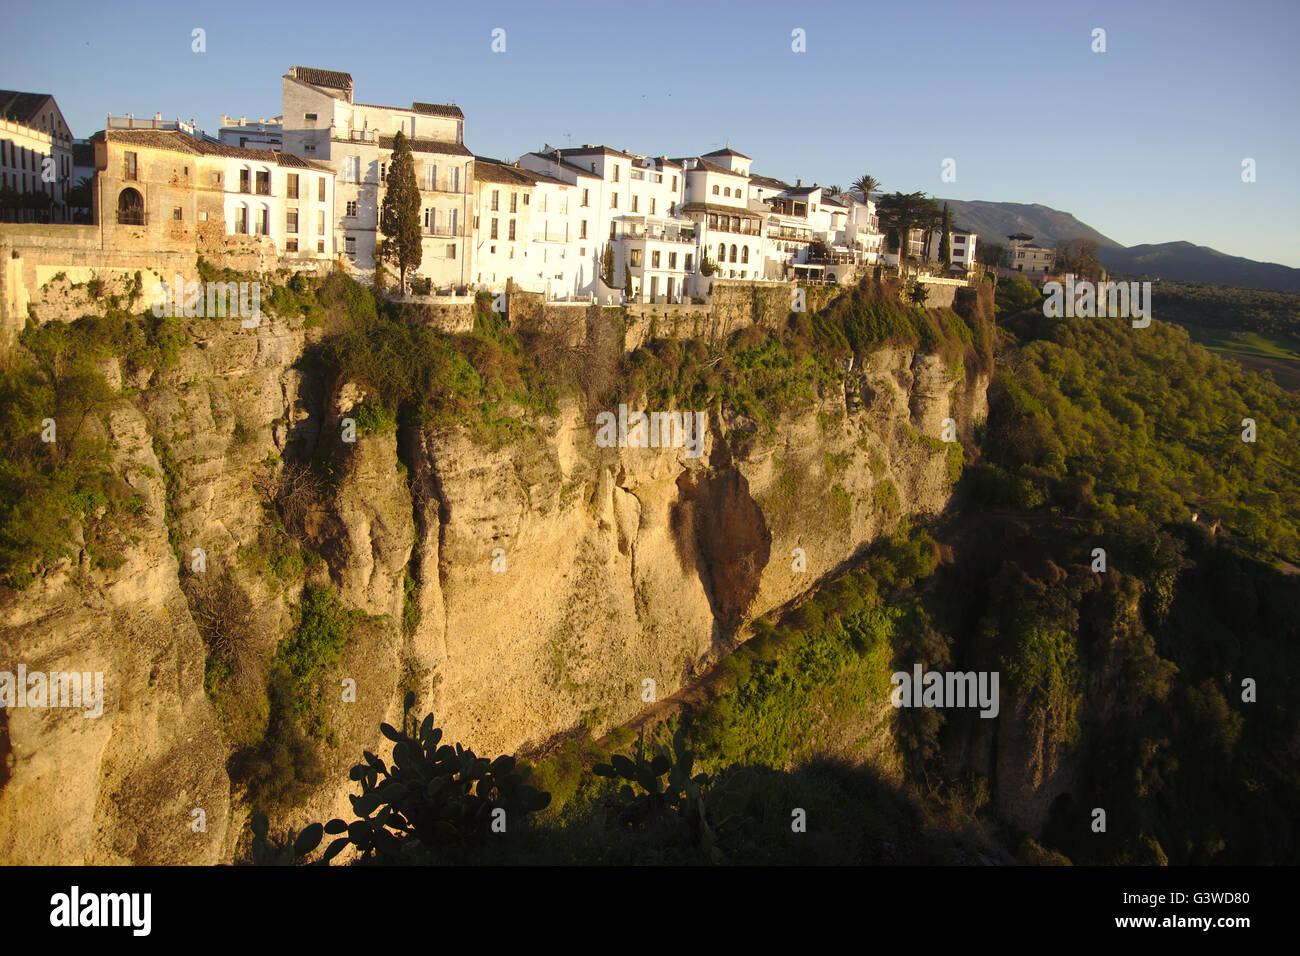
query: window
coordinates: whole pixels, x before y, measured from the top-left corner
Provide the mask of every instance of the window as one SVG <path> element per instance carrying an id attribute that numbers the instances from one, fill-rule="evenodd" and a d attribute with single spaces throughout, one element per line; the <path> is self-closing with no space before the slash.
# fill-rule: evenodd
<path id="1" fill-rule="evenodd" d="M 718 262 L 721 263 L 726 261 L 726 244 L 719 244 L 718 251 Z"/>
<path id="2" fill-rule="evenodd" d="M 454 236 L 458 235 L 458 210 L 455 209 L 450 210 L 449 219 L 450 235 Z M 455 258 L 454 254 L 450 257 Z"/>
<path id="3" fill-rule="evenodd" d="M 656 199 L 652 197 L 650 200 L 650 215 L 656 215 Z"/>
<path id="4" fill-rule="evenodd" d="M 618 165 L 614 164 L 612 168 L 613 169 L 612 182 L 620 182 L 620 170 Z"/>
<path id="5" fill-rule="evenodd" d="M 295 238 L 286 239 L 286 252 L 298 253 L 298 240 Z"/>
<path id="6" fill-rule="evenodd" d="M 343 181 L 349 183 L 357 183 L 360 179 L 360 156 L 345 157 L 343 173 Z"/>
<path id="7" fill-rule="evenodd" d="M 426 166 L 427 174 L 427 189 L 433 191 L 437 191 L 437 168 L 436 164 L 430 164 Z"/>
<path id="8" fill-rule="evenodd" d="M 240 169 L 239 174 L 239 193 L 250 193 L 250 170 L 246 167 Z"/>
<path id="9" fill-rule="evenodd" d="M 737 262 L 737 248 L 735 244 L 732 244 L 731 247 L 730 262 L 734 263 Z"/>
<path id="10" fill-rule="evenodd" d="M 720 191 L 720 187 L 716 184 L 712 188 L 712 195 L 718 195 Z"/>
<path id="11" fill-rule="evenodd" d="M 651 254 L 651 267 L 657 269 L 660 267 L 660 251 L 654 250 Z"/>
<path id="12" fill-rule="evenodd" d="M 318 180 L 318 201 L 323 202 L 326 200 L 326 182 L 324 177 L 320 177 Z"/>
<path id="13" fill-rule="evenodd" d="M 589 205 L 589 189 L 583 189 L 581 206 L 586 207 Z"/>
<path id="14" fill-rule="evenodd" d="M 498 221 L 496 218 L 492 218 L 490 222 L 490 233 L 489 238 L 494 240 L 498 238 Z"/>
<path id="15" fill-rule="evenodd" d="M 633 194 L 632 199 L 631 212 L 635 213 L 638 212 L 638 197 Z"/>
<path id="16" fill-rule="evenodd" d="M 642 250 L 638 249 L 634 249 L 630 251 L 630 263 L 631 267 L 640 267 L 642 264 Z"/>
<path id="17" fill-rule="evenodd" d="M 726 198 L 731 196 L 731 187 L 724 187 L 723 194 Z"/>
<path id="18" fill-rule="evenodd" d="M 618 197 L 617 192 L 611 195 L 610 209 L 618 209 Z"/>
<path id="19" fill-rule="evenodd" d="M 580 239 L 587 239 L 587 230 L 588 224 L 586 220 L 582 220 L 580 226 Z"/>
<path id="20" fill-rule="evenodd" d="M 747 264 L 749 260 L 749 255 L 748 246 L 746 246 L 741 248 L 741 263 Z"/>
<path id="21" fill-rule="evenodd" d="M 304 116 L 305 121 L 315 122 L 317 119 L 317 113 L 305 113 Z"/>
<path id="22" fill-rule="evenodd" d="M 137 153 L 132 151 L 127 151 L 123 153 L 124 159 L 124 164 L 123 179 L 130 180 L 137 180 Z M 24 161 L 23 168 L 26 168 L 25 161 L 25 149 L 24 151 Z"/>
<path id="23" fill-rule="evenodd" d="M 325 214 L 323 210 L 318 210 L 317 228 L 316 232 L 320 235 L 325 235 Z"/>
<path id="24" fill-rule="evenodd" d="M 248 210 L 247 206 L 241 205 L 236 210 L 235 233 L 243 235 L 248 234 Z"/>
<path id="25" fill-rule="evenodd" d="M 530 196 L 526 192 L 523 196 L 523 205 L 527 206 L 530 205 Z"/>
<path id="26" fill-rule="evenodd" d="M 446 250 L 447 248 L 446 258 L 456 260 L 456 245 L 452 243 L 447 245 Z"/>
<path id="27" fill-rule="evenodd" d="M 305 144 L 304 151 L 309 152 L 315 152 L 317 147 L 313 144 Z"/>
<path id="28" fill-rule="evenodd" d="M 686 254 L 684 260 L 684 269 L 689 272 L 692 271 L 693 259 L 693 254 Z"/>
<path id="29" fill-rule="evenodd" d="M 270 175 L 269 171 L 259 169 L 256 173 L 256 191 L 258 195 L 270 195 Z"/>
<path id="30" fill-rule="evenodd" d="M 286 212 L 286 233 L 292 235 L 298 233 L 298 210 L 290 210 Z"/>
<path id="31" fill-rule="evenodd" d="M 675 193 L 678 187 L 677 184 L 678 183 L 677 176 L 674 175 L 672 178 L 672 189 Z"/>
<path id="32" fill-rule="evenodd" d="M 509 222 L 508 235 L 508 239 L 513 242 L 516 238 L 516 220 L 512 219 Z"/>
<path id="33" fill-rule="evenodd" d="M 669 268 L 673 270 L 677 269 L 677 264 L 678 252 L 670 252 L 668 258 L 669 264 Z"/>
<path id="34" fill-rule="evenodd" d="M 379 179 L 381 183 L 386 183 L 386 177 L 387 163 L 381 163 L 379 173 Z"/>
<path id="35" fill-rule="evenodd" d="M 257 231 L 257 235 L 265 235 L 269 234 L 269 209 L 264 206 L 260 208 L 256 221 Z"/>
<path id="36" fill-rule="evenodd" d="M 299 174 L 287 174 L 287 198 L 294 199 L 299 198 Z"/>
<path id="37" fill-rule="evenodd" d="M 325 253 L 325 243 L 323 239 L 317 241 L 317 252 L 321 254 Z"/>
<path id="38" fill-rule="evenodd" d="M 357 216 L 358 209 L 358 205 L 357 201 L 346 201 L 346 216 L 350 218 Z"/>
<path id="39" fill-rule="evenodd" d="M 518 194 L 512 191 L 510 198 L 510 213 L 517 213 L 518 199 Z"/>
<path id="40" fill-rule="evenodd" d="M 453 167 L 451 171 L 452 175 L 452 181 L 451 192 L 460 192 L 460 167 Z"/>
<path id="41" fill-rule="evenodd" d="M 183 220 L 182 207 L 176 206 L 173 210 L 173 219 L 177 221 Z"/>
<path id="42" fill-rule="evenodd" d="M 345 253 L 350 257 L 356 258 L 356 238 L 350 235 L 345 237 Z"/>
<path id="43" fill-rule="evenodd" d="M 492 190 L 490 207 L 491 211 L 499 211 L 499 190 Z"/>

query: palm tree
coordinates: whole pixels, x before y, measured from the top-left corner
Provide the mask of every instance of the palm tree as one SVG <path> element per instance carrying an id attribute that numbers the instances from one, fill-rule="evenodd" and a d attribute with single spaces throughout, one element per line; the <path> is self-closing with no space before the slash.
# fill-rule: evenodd
<path id="1" fill-rule="evenodd" d="M 853 186 L 862 191 L 864 203 L 870 200 L 870 193 L 880 187 L 880 182 L 872 176 L 868 174 L 864 174 L 853 181 Z"/>

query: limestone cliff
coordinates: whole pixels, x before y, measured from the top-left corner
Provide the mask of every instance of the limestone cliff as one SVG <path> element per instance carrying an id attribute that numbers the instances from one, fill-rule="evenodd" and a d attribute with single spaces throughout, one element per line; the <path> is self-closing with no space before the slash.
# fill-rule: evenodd
<path id="1" fill-rule="evenodd" d="M 248 810 L 230 758 L 259 737 L 267 715 L 205 694 L 205 642 L 195 596 L 197 575 L 228 575 L 252 607 L 251 686 L 260 688 L 306 584 L 329 582 L 358 619 L 340 658 L 317 684 L 319 714 L 327 727 L 322 783 L 283 821 L 290 825 L 347 811 L 347 769 L 362 749 L 380 750 L 379 721 L 399 719 L 401 691 L 412 688 L 452 738 L 485 753 L 517 750 L 579 725 L 607 728 L 644 710 L 649 678 L 659 699 L 677 690 L 742 639 L 747 622 L 798 597 L 906 516 L 943 510 L 952 488 L 950 446 L 939 439 L 948 418 L 963 442 L 986 413 L 987 377 L 907 348 L 880 349 L 804 411 L 766 428 L 728 412 L 711 412 L 701 457 L 673 448 L 599 448 L 591 412 L 573 398 L 498 448 L 475 441 L 466 429 L 403 424 L 341 441 L 341 424 L 367 397 L 357 383 L 331 380 L 308 357 L 319 331 L 279 317 L 251 331 L 232 321 L 194 321 L 176 365 L 133 372 L 110 360 L 106 377 L 125 389 L 106 418 L 117 470 L 142 499 L 116 567 L 93 566 L 84 551 L 21 591 L 0 593 L 0 669 L 103 671 L 106 701 L 100 719 L 64 708 L 9 710 L 0 715 L 0 858 L 11 863 L 201 863 L 231 859 Z M 286 470 L 310 458 L 327 462 L 333 478 L 300 513 L 280 523 L 268 491 Z"/>

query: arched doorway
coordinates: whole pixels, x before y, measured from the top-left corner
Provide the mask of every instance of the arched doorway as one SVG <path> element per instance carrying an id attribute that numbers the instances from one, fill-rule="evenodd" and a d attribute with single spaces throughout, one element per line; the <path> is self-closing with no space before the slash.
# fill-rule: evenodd
<path id="1" fill-rule="evenodd" d="M 117 207 L 117 220 L 120 225 L 145 225 L 143 201 L 141 195 L 137 190 L 128 187 L 123 189 L 119 195 Z"/>

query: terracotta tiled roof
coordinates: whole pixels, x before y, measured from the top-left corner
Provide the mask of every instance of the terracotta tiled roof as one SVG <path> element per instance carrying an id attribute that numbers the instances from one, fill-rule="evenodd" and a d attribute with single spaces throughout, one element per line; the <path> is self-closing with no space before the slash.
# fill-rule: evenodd
<path id="1" fill-rule="evenodd" d="M 0 90 L 0 115 L 18 123 L 29 124 L 36 117 L 45 101 L 50 98 L 50 94 L 31 93 L 16 91 Z"/>
<path id="2" fill-rule="evenodd" d="M 454 105 L 432 104 L 428 103 L 414 102 L 412 105 L 412 110 L 417 113 L 448 117 L 463 118 L 464 114 L 460 108 Z"/>
<path id="3" fill-rule="evenodd" d="M 594 173 L 588 168 L 584 168 L 561 157 L 557 157 L 554 152 L 534 152 L 530 154 L 568 168 L 582 176 L 598 179 L 600 178 L 598 174 Z"/>
<path id="4" fill-rule="evenodd" d="M 743 174 L 735 172 L 701 157 L 689 157 L 676 160 L 675 162 L 685 164 L 688 159 L 692 159 L 696 165 L 695 168 L 701 169 L 720 174 L 743 179 L 749 178 Z"/>
<path id="5" fill-rule="evenodd" d="M 181 131 L 153 130 L 109 130 L 101 134 L 96 134 L 96 138 L 102 137 L 110 141 L 195 155 L 220 156 L 270 162 L 288 168 L 310 169 L 325 172 L 333 172 L 327 164 L 272 150 L 261 150 L 199 140 Z"/>
<path id="6" fill-rule="evenodd" d="M 507 164 L 488 158 L 475 156 L 474 180 L 517 186 L 530 186 L 534 185 L 532 174 Z"/>
<path id="7" fill-rule="evenodd" d="M 591 155 L 598 154 L 607 154 L 630 159 L 636 159 L 631 154 L 601 145 L 598 146 L 568 147 L 560 149 L 561 154 L 565 156 Z"/>
<path id="8" fill-rule="evenodd" d="M 752 158 L 728 147 L 703 154 L 704 157 L 719 156 L 729 156 L 752 160 Z"/>
<path id="9" fill-rule="evenodd" d="M 467 148 L 460 144 L 428 139 L 409 139 L 407 141 L 412 152 L 419 152 L 449 155 L 470 156 L 474 155 Z M 379 138 L 379 148 L 390 150 L 395 149 L 395 136 L 381 136 Z"/>
<path id="10" fill-rule="evenodd" d="M 791 188 L 789 184 L 774 178 L 758 175 L 751 175 L 749 178 L 751 182 L 763 187 L 784 191 Z"/>
<path id="11" fill-rule="evenodd" d="M 353 89 L 353 80 L 350 73 L 319 69 L 300 66 L 291 67 L 290 76 L 302 82 L 329 89 L 348 90 Z"/>

